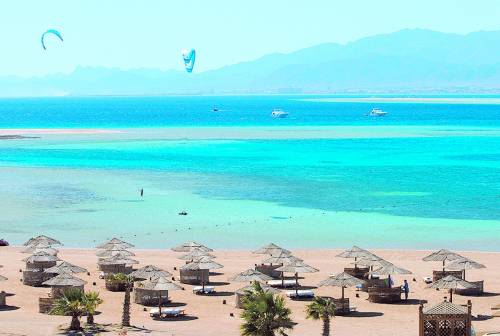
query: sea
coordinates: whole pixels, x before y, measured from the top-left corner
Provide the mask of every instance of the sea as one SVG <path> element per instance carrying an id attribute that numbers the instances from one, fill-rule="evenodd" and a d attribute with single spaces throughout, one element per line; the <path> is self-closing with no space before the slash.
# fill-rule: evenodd
<path id="1" fill-rule="evenodd" d="M 271 241 L 293 248 L 342 248 L 356 244 L 368 248 L 441 249 L 500 251 L 500 96 L 448 95 L 417 96 L 321 95 L 256 95 L 249 96 L 89 97 L 75 97 L 0 99 L 0 128 L 4 134 L 16 134 L 21 129 L 91 129 L 108 130 L 110 134 L 40 134 L 27 138 L 0 140 L 0 237 L 19 245 L 35 234 L 51 234 L 69 246 L 90 247 L 115 235 L 144 248 L 167 248 L 185 241 L 196 240 L 216 248 L 233 249 L 256 248 Z M 289 113 L 287 118 L 271 118 L 271 110 L 279 108 Z M 388 112 L 384 117 L 372 117 L 367 114 L 376 107 Z"/>

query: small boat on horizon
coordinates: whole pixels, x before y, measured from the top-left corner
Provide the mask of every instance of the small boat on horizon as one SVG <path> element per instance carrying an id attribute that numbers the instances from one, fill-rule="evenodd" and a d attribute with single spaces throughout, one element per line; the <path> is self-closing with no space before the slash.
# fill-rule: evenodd
<path id="1" fill-rule="evenodd" d="M 212 109 L 213 112 L 218 112 L 219 110 L 215 105 Z"/>
<path id="2" fill-rule="evenodd" d="M 274 109 L 271 114 L 272 117 L 275 118 L 284 118 L 288 117 L 288 112 L 284 111 L 280 109 Z"/>
<path id="3" fill-rule="evenodd" d="M 374 116 L 379 117 L 384 116 L 388 113 L 387 112 L 382 110 L 379 108 L 373 108 L 369 114 L 369 116 Z"/>

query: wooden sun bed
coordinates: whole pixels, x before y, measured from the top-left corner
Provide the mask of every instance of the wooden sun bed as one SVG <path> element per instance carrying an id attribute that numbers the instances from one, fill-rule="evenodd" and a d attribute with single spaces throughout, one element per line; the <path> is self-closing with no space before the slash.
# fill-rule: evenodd
<path id="1" fill-rule="evenodd" d="M 315 296 L 313 291 L 311 290 L 299 290 L 297 291 L 288 291 L 286 292 L 286 296 L 292 299 L 311 299 Z"/>
<path id="2" fill-rule="evenodd" d="M 287 279 L 285 280 L 271 280 L 267 282 L 268 285 L 274 287 L 281 287 L 288 288 L 295 287 L 296 285 L 296 281 L 292 279 Z"/>
<path id="3" fill-rule="evenodd" d="M 211 294 L 215 292 L 215 287 L 213 286 L 205 286 L 203 290 L 203 286 L 196 286 L 193 288 L 193 292 L 194 294 L 203 295 L 207 295 Z"/>
<path id="4" fill-rule="evenodd" d="M 161 312 L 160 314 L 159 309 L 160 308 L 156 307 L 150 309 L 150 317 L 155 318 L 174 318 L 182 316 L 186 315 L 185 314 L 185 310 L 176 308 L 161 308 Z"/>

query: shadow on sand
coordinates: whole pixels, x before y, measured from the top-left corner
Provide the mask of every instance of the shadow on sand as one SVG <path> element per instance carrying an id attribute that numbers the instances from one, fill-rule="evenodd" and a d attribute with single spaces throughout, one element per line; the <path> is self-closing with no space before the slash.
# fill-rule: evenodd
<path id="1" fill-rule="evenodd" d="M 381 312 L 353 312 L 350 314 L 344 316 L 349 317 L 364 318 L 369 317 L 377 317 L 385 315 Z"/>

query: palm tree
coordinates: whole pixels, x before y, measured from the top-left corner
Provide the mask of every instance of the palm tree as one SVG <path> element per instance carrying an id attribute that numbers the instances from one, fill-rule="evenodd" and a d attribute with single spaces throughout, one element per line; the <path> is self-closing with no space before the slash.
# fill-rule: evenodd
<path id="1" fill-rule="evenodd" d="M 130 327 L 130 293 L 133 286 L 133 277 L 123 274 L 119 276 L 124 282 L 125 284 L 125 291 L 123 307 L 122 320 L 122 327 Z"/>
<path id="2" fill-rule="evenodd" d="M 276 336 L 274 335 L 286 336 L 285 330 L 293 328 L 293 323 L 290 316 L 292 311 L 289 308 L 285 307 L 284 298 L 280 296 L 264 291 L 258 282 L 254 282 L 252 290 L 247 291 L 242 301 L 243 309 L 241 316 L 245 321 L 241 326 L 241 335 L 246 336 Z"/>
<path id="3" fill-rule="evenodd" d="M 97 292 L 87 292 L 84 296 L 84 300 L 85 308 L 87 315 L 87 324 L 93 325 L 94 323 L 94 315 L 98 306 L 103 303 L 103 300 L 99 297 L 99 293 Z"/>
<path id="4" fill-rule="evenodd" d="M 320 297 L 316 297 L 306 308 L 306 318 L 316 320 L 322 320 L 323 326 L 322 336 L 330 336 L 330 318 L 335 316 L 335 305 L 331 299 L 327 298 Z"/>
<path id="5" fill-rule="evenodd" d="M 72 317 L 70 326 L 70 330 L 82 330 L 79 318 L 85 313 L 86 308 L 84 302 L 84 293 L 82 290 L 74 288 L 69 288 L 63 292 L 63 296 L 55 300 L 54 305 L 49 314 L 58 315 L 69 315 Z"/>

